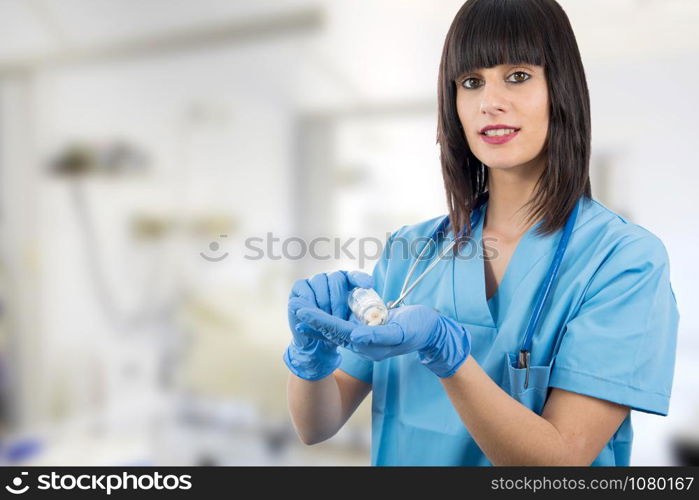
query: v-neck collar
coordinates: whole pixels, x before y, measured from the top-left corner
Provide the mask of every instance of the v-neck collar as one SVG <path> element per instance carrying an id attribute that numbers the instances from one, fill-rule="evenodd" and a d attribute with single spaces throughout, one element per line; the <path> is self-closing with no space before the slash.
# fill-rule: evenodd
<path id="1" fill-rule="evenodd" d="M 457 259 L 453 259 L 453 285 L 454 305 L 458 320 L 489 327 L 496 327 L 501 323 L 502 315 L 494 318 L 486 293 L 484 249 L 482 238 L 483 228 L 488 202 L 486 201 L 481 208 L 481 214 L 477 223 L 472 229 L 472 235 Z M 506 313 L 513 293 L 526 275 L 551 245 L 551 236 L 538 237 L 534 234 L 542 221 L 538 221 L 521 237 L 509 261 L 501 282 L 491 300 L 497 301 L 497 310 Z M 468 311 L 468 318 L 459 318 L 458 311 Z"/>

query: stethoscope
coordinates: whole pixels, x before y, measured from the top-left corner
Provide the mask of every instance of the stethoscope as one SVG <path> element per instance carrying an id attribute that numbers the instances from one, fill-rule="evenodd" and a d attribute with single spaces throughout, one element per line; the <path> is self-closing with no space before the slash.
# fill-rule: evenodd
<path id="1" fill-rule="evenodd" d="M 556 277 L 570 238 L 577 216 L 579 203 L 576 203 L 566 222 L 554 256 L 545 278 L 538 292 L 535 305 L 532 311 L 519 353 L 518 360 L 518 368 L 526 368 L 524 387 L 528 388 L 530 357 L 534 333 L 540 320 L 542 311 Z M 419 282 L 443 259 L 456 243 L 457 239 L 452 240 L 438 256 L 417 278 L 412 284 L 408 285 L 418 264 L 433 241 L 437 243 L 440 234 L 444 234 L 449 221 L 448 216 L 443 219 L 411 266 L 405 279 L 398 298 L 387 303 L 386 307 L 390 309 L 398 307 Z M 471 227 L 475 227 L 478 223 L 482 214 L 483 205 L 488 199 L 489 192 L 485 192 L 472 216 Z"/>

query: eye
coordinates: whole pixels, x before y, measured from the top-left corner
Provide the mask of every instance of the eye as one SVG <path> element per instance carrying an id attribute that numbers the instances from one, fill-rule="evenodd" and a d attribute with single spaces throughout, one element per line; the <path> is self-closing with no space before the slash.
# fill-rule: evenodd
<path id="1" fill-rule="evenodd" d="M 531 78 L 531 75 L 523 71 L 516 71 L 509 76 L 515 76 L 515 81 L 507 80 L 512 83 L 522 83 L 526 81 Z M 478 78 L 472 77 L 468 77 L 461 81 L 462 86 L 467 89 L 473 89 L 478 88 L 466 83 L 472 80 L 479 80 Z M 519 77 L 515 75 L 524 75 Z"/>
<path id="2" fill-rule="evenodd" d="M 516 83 L 520 83 L 526 81 L 530 78 L 531 78 L 531 75 L 523 71 L 517 71 L 511 74 L 513 75 L 510 76 L 519 75 L 524 75 L 527 77 L 524 79 L 516 81 Z"/>
<path id="3" fill-rule="evenodd" d="M 472 89 L 476 87 L 474 87 L 467 85 L 467 81 L 468 82 L 472 80 L 477 80 L 477 78 L 470 77 L 465 79 L 461 82 L 461 83 L 464 88 L 468 89 Z"/>

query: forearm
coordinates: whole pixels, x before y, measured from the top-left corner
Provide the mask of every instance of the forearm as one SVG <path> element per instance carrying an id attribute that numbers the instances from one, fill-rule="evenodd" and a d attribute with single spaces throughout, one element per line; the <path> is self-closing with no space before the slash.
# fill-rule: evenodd
<path id="1" fill-rule="evenodd" d="M 309 445 L 321 442 L 333 436 L 343 424 L 342 404 L 339 387 L 333 374 L 319 380 L 309 381 L 290 374 L 287 387 L 288 407 L 294 427 L 302 442 Z"/>
<path id="2" fill-rule="evenodd" d="M 574 461 L 563 438 L 553 424 L 530 410 L 501 389 L 478 364 L 470 355 L 452 377 L 440 379 L 452 403 L 472 437 L 493 465 L 571 465 Z"/>

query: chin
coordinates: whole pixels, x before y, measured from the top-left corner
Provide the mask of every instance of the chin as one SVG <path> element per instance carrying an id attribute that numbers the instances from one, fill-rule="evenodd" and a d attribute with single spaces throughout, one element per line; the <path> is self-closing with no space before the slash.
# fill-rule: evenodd
<path id="1" fill-rule="evenodd" d="M 514 154 L 508 155 L 501 154 L 499 155 L 494 155 L 484 155 L 481 161 L 486 166 L 493 169 L 509 169 L 531 164 L 536 159 L 535 156 Z M 493 158 L 488 158 L 490 156 Z"/>
<path id="2" fill-rule="evenodd" d="M 502 159 L 498 159 L 490 162 L 486 161 L 482 161 L 484 165 L 492 169 L 503 170 L 508 169 L 515 168 L 522 165 L 526 163 L 521 161 L 503 161 Z"/>

